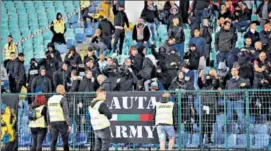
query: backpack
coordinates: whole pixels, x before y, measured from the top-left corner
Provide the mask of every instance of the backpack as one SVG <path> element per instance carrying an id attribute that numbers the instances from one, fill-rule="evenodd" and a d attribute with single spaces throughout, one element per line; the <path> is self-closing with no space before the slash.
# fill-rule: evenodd
<path id="1" fill-rule="evenodd" d="M 35 109 L 31 109 L 30 111 L 29 109 L 29 116 L 28 114 L 29 120 L 34 121 L 41 117 L 43 116 L 41 116 L 37 117 L 37 111 Z"/>

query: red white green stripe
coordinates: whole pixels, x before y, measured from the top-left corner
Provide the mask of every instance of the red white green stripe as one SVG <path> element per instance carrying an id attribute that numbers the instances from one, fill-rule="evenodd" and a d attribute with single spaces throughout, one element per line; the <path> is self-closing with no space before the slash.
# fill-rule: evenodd
<path id="1" fill-rule="evenodd" d="M 151 115 L 153 114 L 113 114 L 112 117 L 111 121 L 152 121 L 153 116 Z"/>

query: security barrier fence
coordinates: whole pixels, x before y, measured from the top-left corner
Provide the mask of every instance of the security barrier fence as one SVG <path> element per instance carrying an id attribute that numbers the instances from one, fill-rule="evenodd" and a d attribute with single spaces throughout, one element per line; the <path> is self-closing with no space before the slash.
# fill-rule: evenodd
<path id="1" fill-rule="evenodd" d="M 170 101 L 176 102 L 178 107 L 177 120 L 176 139 L 174 148 L 179 150 L 196 149 L 209 149 L 226 150 L 230 149 L 239 150 L 260 150 L 269 149 L 271 110 L 271 90 L 256 90 L 200 91 L 180 91 L 170 92 L 171 96 Z M 112 140 L 111 150 L 120 150 L 159 149 L 159 145 L 156 128 L 151 114 L 156 102 L 160 100 L 163 92 L 107 92 L 107 102 L 109 107 L 113 113 L 113 118 L 111 122 Z M 70 114 L 73 124 L 69 139 L 70 148 L 76 150 L 88 150 L 93 149 L 94 141 L 94 136 L 90 121 L 90 116 L 87 108 L 90 104 L 92 99 L 95 98 L 95 93 L 75 93 L 71 94 L 65 94 L 69 103 Z M 31 132 L 28 126 L 28 100 L 33 100 L 36 94 L 20 94 L 20 98 L 18 112 L 18 141 L 19 149 L 28 149 L 31 145 Z M 44 150 L 50 150 L 50 132 L 48 132 L 43 144 Z M 62 142 L 59 138 L 57 145 L 61 148 Z M 45 94 L 48 99 L 52 94 Z"/>

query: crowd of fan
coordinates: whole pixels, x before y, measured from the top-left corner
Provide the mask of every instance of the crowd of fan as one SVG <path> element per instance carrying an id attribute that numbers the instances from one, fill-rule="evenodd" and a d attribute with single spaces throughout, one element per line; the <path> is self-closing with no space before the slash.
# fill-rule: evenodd
<path id="1" fill-rule="evenodd" d="M 271 18 L 271 2 L 265 0 L 257 7 L 256 14 L 258 17 L 258 21 L 251 21 L 251 17 L 253 10 L 249 9 L 246 2 L 233 1 L 219 2 L 214 3 L 208 0 L 195 0 L 189 12 L 189 16 L 183 15 L 174 1 L 166 1 L 163 10 L 158 10 L 152 1 L 146 1 L 140 18 L 134 28 L 132 36 L 135 45 L 130 47 L 129 56 L 125 59 L 123 64 L 119 65 L 118 60 L 114 57 L 109 57 L 103 54 L 103 50 L 108 49 L 121 55 L 125 35 L 124 28 L 125 23 L 129 28 L 129 22 L 122 5 L 116 5 L 115 1 L 113 6 L 114 18 L 114 27 L 108 19 L 101 17 L 99 27 L 96 31 L 95 35 L 91 37 L 87 54 L 84 58 L 81 58 L 75 47 L 71 46 L 68 52 L 63 60 L 52 42 L 47 45 L 48 50 L 45 54 L 44 58 L 38 61 L 35 58 L 31 59 L 29 72 L 25 72 L 24 63 L 24 53 L 19 53 L 17 58 L 16 52 L 10 52 L 10 49 L 15 49 L 11 34 L 8 39 L 8 43 L 5 47 L 5 63 L 1 72 L 2 80 L 7 79 L 9 83 L 10 92 L 15 93 L 20 92 L 22 86 L 27 86 L 28 92 L 35 93 L 41 92 L 46 93 L 54 92 L 56 85 L 63 84 L 68 92 L 90 92 L 102 87 L 109 91 L 144 91 L 177 90 L 183 89 L 188 90 L 209 89 L 207 90 L 248 88 L 259 89 L 266 89 L 270 88 L 271 82 L 271 66 L 270 62 L 271 54 L 271 26 L 270 22 Z M 168 25 L 168 38 L 161 46 L 157 46 L 153 43 L 157 38 L 157 24 L 164 24 Z M 189 43 L 188 50 L 184 52 L 185 28 L 191 28 L 191 36 Z M 240 49 L 236 48 L 237 32 L 244 36 L 244 47 Z M 216 56 L 216 63 L 210 60 L 211 44 L 213 40 L 215 44 Z M 151 49 L 152 55 L 146 56 L 146 49 Z M 256 31 L 257 26 L 262 26 L 260 33 Z M 215 40 L 211 34 L 216 31 Z M 119 49 L 115 48 L 119 40 Z M 113 38 L 113 43 L 111 48 L 111 42 Z M 213 24 L 217 21 L 216 25 Z"/>

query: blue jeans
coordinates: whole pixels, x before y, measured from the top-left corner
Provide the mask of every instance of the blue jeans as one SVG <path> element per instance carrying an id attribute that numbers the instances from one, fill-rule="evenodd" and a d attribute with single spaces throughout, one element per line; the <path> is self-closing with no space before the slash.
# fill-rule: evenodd
<path id="1" fill-rule="evenodd" d="M 238 117 L 238 122 L 240 123 L 244 123 L 244 117 L 245 119 L 244 112 L 244 101 L 241 100 L 235 101 L 226 100 L 227 104 L 227 118 L 230 124 L 233 120 L 233 111 L 235 111 Z"/>
<path id="2" fill-rule="evenodd" d="M 166 141 L 166 137 L 167 135 L 169 139 L 174 139 L 175 137 L 175 131 L 173 126 L 165 125 L 159 125 L 157 128 L 158 138 L 159 136 L 159 141 Z"/>
<path id="3" fill-rule="evenodd" d="M 245 30 L 249 27 L 250 23 L 250 21 L 249 20 L 245 21 L 247 20 L 243 21 L 237 22 L 233 22 L 233 27 L 234 27 L 239 31 L 243 30 L 241 29 L 244 28 L 245 28 Z"/>
<path id="4" fill-rule="evenodd" d="M 198 70 L 193 70 L 194 72 L 194 86 L 195 90 L 199 90 L 198 82 L 199 74 Z"/>
<path id="5" fill-rule="evenodd" d="M 183 60 L 184 47 L 184 43 L 177 43 L 179 44 L 175 44 L 174 47 L 177 51 L 179 56 L 181 57 L 181 63 Z"/>
<path id="6" fill-rule="evenodd" d="M 157 37 L 156 34 L 156 29 L 157 31 L 156 27 L 156 23 L 154 22 L 152 23 L 147 23 L 147 25 L 148 27 L 151 32 L 151 36 L 153 41 L 155 41 L 156 37 Z"/>
<path id="7" fill-rule="evenodd" d="M 196 111 L 197 116 L 198 115 L 200 116 L 203 114 L 200 114 L 201 110 L 200 112 L 201 102 L 200 96 L 197 96 L 194 101 L 194 107 Z"/>
<path id="8" fill-rule="evenodd" d="M 218 67 L 219 62 L 224 62 L 226 59 L 227 61 L 228 53 L 223 53 L 219 52 L 216 56 L 217 65 Z"/>
<path id="9" fill-rule="evenodd" d="M 145 46 L 145 48 L 148 48 L 150 46 L 150 42 L 149 41 L 145 44 L 142 42 L 138 42 L 136 43 L 136 47 L 139 48 L 141 46 Z"/>

